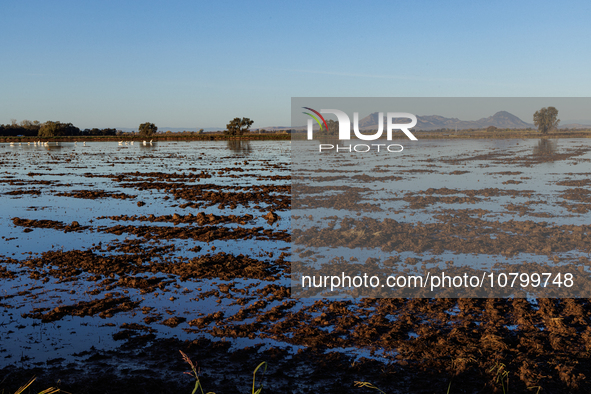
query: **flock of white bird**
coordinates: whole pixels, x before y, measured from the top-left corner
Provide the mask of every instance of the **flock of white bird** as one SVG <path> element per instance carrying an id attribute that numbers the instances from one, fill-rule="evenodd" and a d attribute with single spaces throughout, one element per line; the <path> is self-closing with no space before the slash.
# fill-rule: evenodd
<path id="1" fill-rule="evenodd" d="M 33 143 L 34 146 L 49 146 L 49 142 L 35 141 Z M 15 144 L 14 142 L 10 142 L 10 146 L 15 146 Z M 31 145 L 31 142 L 28 142 L 27 145 Z M 20 143 L 19 141 L 18 145 L 22 145 L 21 141 Z M 59 142 L 54 143 L 57 145 L 59 145 Z"/>
<path id="2" fill-rule="evenodd" d="M 119 140 L 118 145 L 122 146 L 123 145 L 128 145 L 128 143 L 127 141 L 120 141 Z M 147 146 L 148 144 L 148 142 L 144 140 L 143 143 L 144 146 Z M 149 143 L 149 145 L 153 145 L 153 140 L 150 140 Z M 131 141 L 129 144 L 132 145 L 134 145 L 134 141 Z"/>
<path id="3" fill-rule="evenodd" d="M 49 146 L 51 142 L 45 141 L 34 141 L 32 146 Z M 119 140 L 118 145 L 122 146 L 125 145 L 134 145 L 134 141 L 129 142 L 125 141 L 120 141 Z M 151 147 L 153 144 L 153 139 L 148 142 L 144 140 L 143 142 L 143 146 L 147 146 L 149 144 Z M 12 147 L 16 146 L 15 142 L 10 142 L 10 146 Z M 26 145 L 30 146 L 32 142 L 27 142 Z M 21 142 L 18 142 L 19 147 L 20 146 L 24 144 Z M 59 142 L 55 142 L 55 146 L 59 146 Z M 75 141 L 73 145 L 77 145 L 77 141 Z M 86 146 L 86 142 L 83 142 L 83 146 Z"/>

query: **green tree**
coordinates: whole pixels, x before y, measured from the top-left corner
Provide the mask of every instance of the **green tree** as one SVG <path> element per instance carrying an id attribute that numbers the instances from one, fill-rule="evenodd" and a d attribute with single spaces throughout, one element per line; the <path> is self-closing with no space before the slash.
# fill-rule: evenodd
<path id="1" fill-rule="evenodd" d="M 142 136 L 151 136 L 156 133 L 158 129 L 156 125 L 152 123 L 147 122 L 145 123 L 140 124 L 139 129 L 139 134 Z"/>
<path id="2" fill-rule="evenodd" d="M 41 126 L 38 132 L 38 136 L 41 137 L 49 137 L 58 136 L 60 131 L 60 123 L 58 120 L 57 122 L 51 121 L 45 121 Z"/>
<path id="3" fill-rule="evenodd" d="M 328 130 L 325 131 L 325 134 L 331 136 L 338 136 L 339 132 L 339 124 L 338 122 L 331 119 L 330 118 L 327 122 Z"/>
<path id="4" fill-rule="evenodd" d="M 236 117 L 226 125 L 226 130 L 223 132 L 227 135 L 242 135 L 249 132 L 249 127 L 255 122 L 248 118 L 244 118 L 240 119 L 241 118 Z"/>
<path id="5" fill-rule="evenodd" d="M 560 121 L 561 120 L 557 119 L 558 111 L 555 107 L 547 107 L 535 112 L 533 117 L 534 123 L 542 134 L 547 134 L 551 129 L 556 129 Z"/>
<path id="6" fill-rule="evenodd" d="M 71 123 L 62 123 L 58 121 L 48 121 L 43 123 L 39 129 L 38 134 L 39 137 L 68 136 L 75 136 L 80 134 L 80 130 Z"/>

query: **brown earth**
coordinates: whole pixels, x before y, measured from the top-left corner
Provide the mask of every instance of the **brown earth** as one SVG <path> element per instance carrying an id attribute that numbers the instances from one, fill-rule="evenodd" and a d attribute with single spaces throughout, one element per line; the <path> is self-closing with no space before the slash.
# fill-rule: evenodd
<path id="1" fill-rule="evenodd" d="M 242 167 L 229 167 L 213 172 L 173 173 L 141 172 L 106 175 L 118 188 L 160 192 L 180 209 L 227 208 L 247 207 L 260 214 L 226 215 L 179 213 L 168 215 L 116 215 L 95 217 L 95 221 L 139 222 L 143 224 L 96 225 L 10 217 L 18 231 L 52 231 L 133 235 L 138 239 L 122 239 L 81 250 L 50 250 L 18 260 L 4 256 L 0 261 L 0 279 L 25 276 L 40 282 L 84 282 L 88 289 L 83 296 L 97 298 L 34 311 L 23 316 L 50 325 L 68 316 L 99 316 L 106 320 L 129 311 L 145 315 L 143 324 L 121 324 L 113 337 L 122 344 L 113 351 L 90 350 L 82 355 L 84 363 L 63 365 L 60 359 L 27 369 L 10 366 L 0 369 L 0 388 L 11 392 L 37 374 L 36 391 L 54 385 L 73 393 L 167 393 L 190 392 L 194 382 L 182 372 L 190 370 L 177 351 L 181 350 L 200 366 L 204 390 L 221 393 L 248 392 L 253 370 L 262 360 L 269 363 L 264 392 L 362 393 L 370 389 L 353 387 L 355 381 L 370 382 L 388 393 L 478 392 L 483 393 L 503 392 L 504 377 L 508 377 L 510 392 L 584 393 L 591 387 L 591 305 L 588 299 L 458 299 L 358 298 L 347 300 L 320 299 L 311 304 L 292 298 L 290 288 L 278 282 L 291 274 L 290 254 L 283 253 L 256 258 L 213 250 L 193 258 L 175 256 L 176 247 L 165 241 L 188 240 L 205 243 L 224 240 L 294 241 L 301 246 L 302 257 L 306 257 L 305 246 L 349 246 L 382 247 L 385 251 L 427 253 L 447 252 L 510 256 L 522 253 L 548 256 L 574 250 L 591 253 L 590 225 L 554 225 L 547 222 L 485 219 L 492 212 L 476 208 L 437 211 L 435 223 L 363 218 L 334 221 L 329 227 L 289 231 L 272 228 L 288 218 L 291 187 L 273 184 L 286 176 L 252 176 L 269 184 L 241 189 L 200 182 L 214 176 L 243 174 Z M 411 209 L 424 209 L 436 204 L 473 204 L 498 196 L 531 198 L 530 203 L 506 205 L 507 212 L 530 215 L 535 196 L 527 190 L 432 188 L 398 198 Z M 159 293 L 174 300 L 184 283 L 206 280 L 230 281 L 190 294 L 196 299 L 229 300 L 240 307 L 236 313 L 195 311 L 192 316 L 179 316 L 173 311 L 156 310 L 142 301 L 132 299 L 126 292 L 137 290 L 144 295 Z M 359 212 L 380 212 L 379 204 L 365 201 L 363 186 L 334 188 L 343 195 L 310 200 L 310 207 L 334 207 Z M 527 166 L 581 156 L 586 151 L 582 148 L 559 154 L 510 157 L 495 153 L 453 160 L 449 163 L 486 160 Z M 559 198 L 577 213 L 587 212 L 589 200 L 588 183 L 575 181 L 559 184 L 567 188 Z M 138 195 L 94 190 L 82 190 L 66 193 L 56 191 L 55 196 L 96 199 L 134 199 Z M 231 351 L 229 341 L 237 338 L 270 339 L 287 346 L 247 347 Z M 156 332 L 162 325 L 196 335 L 192 342 L 158 338 Z M 366 261 L 366 265 L 417 265 L 419 260 L 401 262 L 395 259 L 386 262 Z M 367 358 L 354 359 L 340 349 L 364 348 Z M 9 309 L 16 296 L 0 292 L 0 306 Z M 241 288 L 231 281 L 241 278 L 254 281 L 251 287 Z M 357 182 L 375 182 L 377 177 L 359 176 Z M 17 296 L 33 297 L 32 288 Z M 521 171 L 496 173 L 516 177 Z M 5 267 L 18 263 L 18 273 Z M 299 190 L 313 194 L 313 186 Z M 267 226 L 254 226 L 260 218 Z M 32 193 L 24 189 L 12 195 Z M 104 176 L 87 174 L 87 178 Z"/>

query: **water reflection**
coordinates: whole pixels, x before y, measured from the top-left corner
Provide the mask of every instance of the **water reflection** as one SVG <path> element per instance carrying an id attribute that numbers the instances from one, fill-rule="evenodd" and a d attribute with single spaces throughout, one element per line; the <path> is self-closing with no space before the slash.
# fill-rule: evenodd
<path id="1" fill-rule="evenodd" d="M 256 213 L 253 221 L 239 226 L 247 228 L 263 226 L 267 221 L 252 207 L 239 204 L 235 207 L 204 206 L 180 208 L 167 191 L 145 185 L 167 178 L 166 189 L 177 184 L 180 188 L 187 170 L 199 176 L 203 169 L 213 176 L 206 178 L 213 191 L 238 192 L 262 185 L 288 185 L 290 157 L 280 154 L 278 141 L 235 141 L 227 147 L 238 152 L 249 152 L 268 163 L 263 166 L 257 159 L 239 165 L 251 176 L 238 179 L 217 175 L 217 168 L 229 168 L 234 165 L 236 155 L 226 150 L 226 141 L 153 142 L 119 145 L 117 141 L 91 142 L 59 142 L 46 145 L 37 145 L 0 143 L 4 172 L 0 177 L 0 302 L 0 370 L 25 355 L 29 363 L 60 359 L 69 363 L 78 360 L 71 355 L 94 349 L 107 352 L 121 345 L 113 337 L 122 324 L 144 324 L 146 315 L 114 314 L 108 325 L 99 315 L 65 318 L 57 324 L 39 324 L 38 320 L 21 316 L 37 308 L 54 308 L 60 305 L 75 305 L 82 301 L 100 300 L 110 291 L 97 286 L 85 271 L 80 273 L 75 281 L 64 282 L 51 280 L 38 286 L 35 279 L 22 271 L 16 259 L 27 251 L 26 260 L 48 251 L 84 251 L 91 248 L 92 243 L 99 245 L 96 253 L 118 256 L 135 235 L 95 232 L 95 225 L 111 226 L 118 222 L 107 218 L 122 215 L 135 216 L 184 214 L 189 212 L 219 215 Z M 204 281 L 181 280 L 185 293 L 178 292 L 173 299 L 131 288 L 125 290 L 126 297 L 156 310 L 174 310 L 180 315 L 191 315 L 197 310 L 206 314 L 222 310 L 233 315 L 238 312 L 240 305 L 230 305 L 234 300 L 227 299 L 219 303 L 212 297 L 196 298 L 196 294 L 219 289 L 208 280 Z M 262 239 L 219 239 L 210 242 L 221 252 L 259 260 L 271 252 L 277 256 L 290 246 L 287 242 Z M 153 240 L 162 246 L 162 254 L 155 252 L 154 258 L 191 259 L 214 251 L 185 238 Z M 38 220 L 52 220 L 57 218 L 65 223 L 79 222 L 81 226 L 93 225 L 89 230 L 61 232 L 53 228 L 38 228 L 26 231 L 11 224 L 14 217 Z M 195 334 L 156 324 L 159 329 L 154 335 L 192 340 Z M 61 195 L 76 190 L 103 191 L 109 196 L 90 199 Z M 252 292 L 255 281 L 239 278 L 231 282 L 236 291 Z M 288 230 L 290 223 L 288 219 L 279 221 L 274 227 L 274 231 Z M 126 184 L 119 174 L 127 174 L 139 184 Z M 119 193 L 129 194 L 133 188 L 134 200 L 116 198 Z M 256 285 L 262 288 L 272 282 L 256 280 Z M 289 278 L 281 278 L 280 286 L 289 286 Z M 270 181 L 271 170 L 282 179 Z M 238 224 L 225 224 L 231 233 Z M 10 299 L 14 304 L 5 304 L 3 299 Z M 161 222 L 154 225 L 164 227 L 168 223 Z M 276 193 L 289 193 L 287 188 Z M 138 205 L 139 200 L 146 202 L 143 206 Z M 130 224 L 144 226 L 145 222 Z M 261 200 L 260 207 L 268 206 Z M 202 251 L 193 247 L 203 247 Z"/>
<path id="2" fill-rule="evenodd" d="M 227 143 L 227 148 L 232 151 L 236 153 L 246 154 L 250 154 L 252 150 L 250 143 L 250 141 L 246 140 L 228 140 Z"/>
<path id="3" fill-rule="evenodd" d="M 59 151 L 63 149 L 65 147 L 60 144 L 61 145 L 56 145 L 54 141 L 52 145 L 51 143 L 48 145 L 43 147 L 48 151 Z M 28 145 L 27 147 L 29 147 Z"/>
<path id="4" fill-rule="evenodd" d="M 557 149 L 557 141 L 555 140 L 551 140 L 544 138 L 543 138 L 538 141 L 537 147 L 536 145 L 533 149 L 533 154 L 536 155 L 546 156 L 551 155 L 555 153 Z"/>

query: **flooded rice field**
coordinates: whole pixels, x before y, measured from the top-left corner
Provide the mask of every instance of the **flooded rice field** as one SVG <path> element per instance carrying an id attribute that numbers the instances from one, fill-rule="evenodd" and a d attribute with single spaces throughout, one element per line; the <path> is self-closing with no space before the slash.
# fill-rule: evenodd
<path id="1" fill-rule="evenodd" d="M 344 141 L 326 141 L 321 145 L 301 141 L 293 145 L 292 230 L 295 256 L 292 262 L 293 296 L 310 297 L 326 296 L 415 297 L 467 298 L 534 297 L 591 298 L 591 276 L 588 258 L 591 248 L 587 237 L 591 231 L 588 212 L 591 208 L 590 154 L 587 140 L 483 140 L 398 142 L 407 146 L 402 152 L 387 152 L 384 143 L 379 152 L 377 143 L 368 153 L 369 145 L 354 145 L 360 152 L 353 152 Z M 404 286 L 409 276 L 413 279 L 426 279 L 421 287 Z M 365 276 L 375 278 L 372 285 L 366 280 L 359 280 Z M 454 286 L 449 285 L 449 277 L 454 277 Z M 359 278 L 356 286 L 350 278 Z M 333 146 L 341 146 L 337 153 Z"/>
<path id="2" fill-rule="evenodd" d="M 384 270 L 446 266 L 464 261 L 482 265 L 542 263 L 551 269 L 576 269 L 583 278 L 589 273 L 591 147 L 587 140 L 443 140 L 406 143 L 404 152 L 386 157 L 379 167 L 359 165 L 359 154 L 325 157 L 327 165 L 303 157 L 293 183 L 297 197 L 292 201 L 292 155 L 299 154 L 289 141 L 162 142 L 151 145 L 106 143 L 0 144 L 0 320 L 0 388 L 14 391 L 34 374 L 40 386 L 58 386 L 72 393 L 190 392 L 194 386 L 178 351 L 182 350 L 198 364 L 205 390 L 220 393 L 249 392 L 254 368 L 262 361 L 268 361 L 264 392 L 371 392 L 354 386 L 355 381 L 371 382 L 386 392 L 503 392 L 499 381 L 508 378 L 512 392 L 542 387 L 542 392 L 584 392 L 591 384 L 591 353 L 590 303 L 578 293 L 567 298 L 514 297 L 508 298 L 455 298 L 453 294 L 413 294 L 411 299 L 382 292 L 376 293 L 351 292 L 332 299 L 326 288 L 292 288 L 292 256 L 311 270 L 322 270 L 318 263 L 337 250 L 348 256 L 347 263 Z"/>

